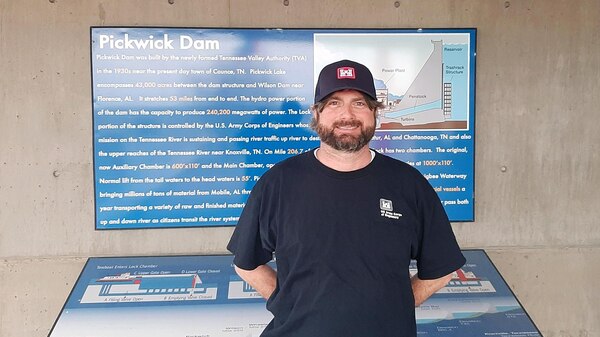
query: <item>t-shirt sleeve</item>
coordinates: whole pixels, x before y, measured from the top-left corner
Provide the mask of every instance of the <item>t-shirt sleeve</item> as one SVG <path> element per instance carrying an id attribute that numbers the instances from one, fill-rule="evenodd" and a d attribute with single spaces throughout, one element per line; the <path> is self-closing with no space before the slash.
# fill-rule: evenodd
<path id="1" fill-rule="evenodd" d="M 418 275 L 419 279 L 434 279 L 442 277 L 451 273 L 463 266 L 466 261 L 460 249 L 453 232 L 446 213 L 441 203 L 437 194 L 425 178 L 422 178 L 422 183 L 419 203 L 420 207 L 420 215 L 421 225 L 418 231 L 419 239 L 418 248 L 414 257 L 417 261 Z"/>
<path id="2" fill-rule="evenodd" d="M 234 254 L 234 264 L 238 267 L 247 270 L 252 270 L 270 261 L 273 256 L 273 250 L 266 245 L 264 240 L 266 223 L 261 223 L 261 212 L 263 200 L 263 185 L 260 181 L 253 189 L 248 199 L 232 236 L 226 248 Z"/>

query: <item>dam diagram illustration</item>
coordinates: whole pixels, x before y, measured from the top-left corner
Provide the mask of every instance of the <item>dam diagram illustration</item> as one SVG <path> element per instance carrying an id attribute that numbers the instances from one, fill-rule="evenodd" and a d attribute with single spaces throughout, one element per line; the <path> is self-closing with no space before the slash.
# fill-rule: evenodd
<path id="1" fill-rule="evenodd" d="M 472 46 L 466 36 L 452 35 L 443 36 L 434 34 L 387 34 L 366 36 L 359 34 L 315 34 L 316 55 L 326 55 L 329 59 L 318 61 L 325 64 L 329 61 L 346 58 L 365 64 L 373 72 L 377 98 L 385 107 L 378 112 L 377 131 L 409 130 L 426 131 L 465 131 L 470 129 L 470 116 L 472 112 L 474 99 L 472 66 L 471 61 Z M 315 72 L 322 66 L 316 63 Z"/>
<path id="2" fill-rule="evenodd" d="M 118 275 L 112 275 L 92 280 L 88 285 L 81 299 L 80 303 L 117 303 L 140 302 L 186 301 L 195 300 L 212 300 L 216 299 L 217 293 L 217 284 L 203 284 L 198 274 L 175 274 L 153 275 L 132 275 L 129 273 L 123 273 Z"/>
<path id="3" fill-rule="evenodd" d="M 414 79 L 406 92 L 399 95 L 385 85 L 377 88 L 377 97 L 386 107 L 379 111 L 378 124 L 378 129 L 382 130 L 405 129 L 431 129 L 464 130 L 468 129 L 468 123 L 465 103 L 466 97 L 461 96 L 460 92 L 465 92 L 467 83 L 466 64 L 445 64 L 444 55 L 455 52 L 462 52 L 465 46 L 453 45 L 444 45 L 442 40 L 437 41 L 431 41 L 433 49 L 429 57 Z M 392 70 L 397 71 L 398 67 Z"/>

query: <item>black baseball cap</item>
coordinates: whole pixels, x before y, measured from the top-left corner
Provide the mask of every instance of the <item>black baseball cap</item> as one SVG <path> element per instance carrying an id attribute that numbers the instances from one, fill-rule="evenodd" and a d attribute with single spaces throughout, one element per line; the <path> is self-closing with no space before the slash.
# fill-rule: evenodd
<path id="1" fill-rule="evenodd" d="M 373 76 L 369 69 L 362 64 L 349 60 L 343 60 L 329 64 L 320 71 L 315 91 L 315 97 L 314 102 L 316 103 L 322 100 L 329 95 L 334 92 L 347 89 L 353 89 L 366 94 L 372 98 L 377 100 Z"/>

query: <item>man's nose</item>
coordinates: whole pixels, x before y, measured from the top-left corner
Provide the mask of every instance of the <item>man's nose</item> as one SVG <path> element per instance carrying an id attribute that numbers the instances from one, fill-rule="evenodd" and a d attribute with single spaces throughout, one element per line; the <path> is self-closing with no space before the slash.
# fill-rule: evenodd
<path id="1" fill-rule="evenodd" d="M 340 117 L 354 117 L 354 111 L 352 105 L 353 104 L 343 104 L 343 105 L 339 114 Z"/>

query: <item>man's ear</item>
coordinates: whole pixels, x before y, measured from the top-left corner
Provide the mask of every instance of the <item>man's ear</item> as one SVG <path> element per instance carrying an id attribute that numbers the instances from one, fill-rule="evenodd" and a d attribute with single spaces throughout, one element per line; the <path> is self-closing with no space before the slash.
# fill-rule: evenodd
<path id="1" fill-rule="evenodd" d="M 313 118 L 318 118 L 318 116 L 317 105 L 315 104 L 309 107 L 311 111 L 311 114 Z"/>

